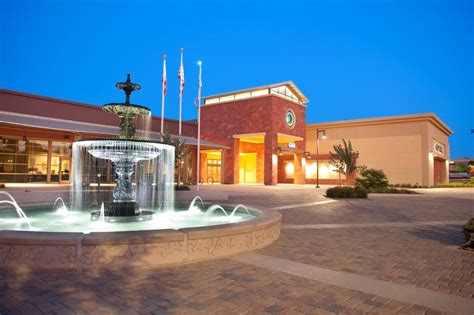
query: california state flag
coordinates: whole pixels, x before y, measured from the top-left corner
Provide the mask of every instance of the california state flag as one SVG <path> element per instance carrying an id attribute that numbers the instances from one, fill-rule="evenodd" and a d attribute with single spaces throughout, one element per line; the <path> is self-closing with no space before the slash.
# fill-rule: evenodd
<path id="1" fill-rule="evenodd" d="M 179 95 L 182 96 L 184 88 L 185 83 L 184 72 L 183 55 L 183 49 L 181 49 L 181 57 L 179 69 L 178 74 L 178 79 L 180 80 L 180 84 Z"/>
<path id="2" fill-rule="evenodd" d="M 163 61 L 163 68 L 162 83 L 162 87 L 163 95 L 166 95 L 167 89 L 167 85 L 166 68 L 166 56 L 164 56 Z"/>

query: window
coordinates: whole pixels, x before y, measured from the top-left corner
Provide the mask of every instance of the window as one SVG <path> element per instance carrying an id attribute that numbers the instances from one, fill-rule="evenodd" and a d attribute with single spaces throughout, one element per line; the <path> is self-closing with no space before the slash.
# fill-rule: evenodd
<path id="1" fill-rule="evenodd" d="M 214 182 L 220 182 L 221 180 L 221 160 L 213 159 L 208 159 L 207 162 L 207 178 L 202 180 L 209 183 Z"/>
<path id="2" fill-rule="evenodd" d="M 52 150 L 53 154 L 49 160 L 48 156 L 50 145 L 50 141 L 46 140 L 37 140 L 18 137 L 7 136 L 5 137 L 0 137 L 0 182 L 16 182 L 20 183 L 33 182 L 47 182 L 48 178 L 48 168 L 51 168 L 51 176 L 56 176 L 58 182 L 61 169 L 61 165 L 70 168 L 71 143 L 67 142 L 52 142 Z M 62 163 L 62 159 L 68 162 Z"/>
<path id="3" fill-rule="evenodd" d="M 297 96 L 286 86 L 279 86 L 281 87 L 276 87 L 271 89 L 271 93 L 291 100 L 298 103 L 302 103 L 301 102 Z"/>
<path id="4" fill-rule="evenodd" d="M 70 158 L 72 150 L 72 144 L 69 142 L 57 142 L 53 141 L 52 144 L 51 169 L 51 174 L 50 178 L 51 182 L 65 181 L 69 181 L 69 175 L 71 170 L 70 165 Z"/>

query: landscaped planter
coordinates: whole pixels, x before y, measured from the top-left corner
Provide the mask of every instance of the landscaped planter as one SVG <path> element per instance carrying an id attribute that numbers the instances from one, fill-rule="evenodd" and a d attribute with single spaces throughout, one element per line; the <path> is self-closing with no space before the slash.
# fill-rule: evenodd
<path id="1" fill-rule="evenodd" d="M 464 225 L 463 229 L 463 233 L 465 234 L 466 241 L 468 241 L 470 240 L 472 235 L 474 232 L 474 218 L 472 218 Z"/>

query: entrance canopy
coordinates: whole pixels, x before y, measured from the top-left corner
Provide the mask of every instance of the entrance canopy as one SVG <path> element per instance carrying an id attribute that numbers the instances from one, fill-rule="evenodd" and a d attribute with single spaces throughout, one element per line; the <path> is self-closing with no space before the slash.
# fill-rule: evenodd
<path id="1" fill-rule="evenodd" d="M 237 138 L 241 141 L 244 142 L 260 144 L 258 143 L 264 143 L 265 137 L 265 132 L 260 132 L 262 133 L 255 133 L 243 134 L 239 134 L 233 135 L 233 138 Z"/>

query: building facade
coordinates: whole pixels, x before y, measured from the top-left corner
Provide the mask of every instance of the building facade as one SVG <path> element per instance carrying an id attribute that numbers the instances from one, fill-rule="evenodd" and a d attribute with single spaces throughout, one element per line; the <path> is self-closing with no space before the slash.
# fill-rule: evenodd
<path id="1" fill-rule="evenodd" d="M 342 139 L 351 140 L 354 150 L 359 151 L 358 164 L 371 168 L 382 169 L 387 176 L 390 183 L 407 184 L 427 186 L 432 186 L 449 181 L 449 146 L 448 137 L 453 133 L 435 114 L 426 114 L 410 115 L 324 123 L 316 124 L 308 124 L 306 128 L 306 144 L 313 158 L 315 156 L 317 131 L 324 132 L 326 139 L 320 139 L 319 143 L 320 159 L 320 182 L 324 184 L 334 184 L 339 181 L 338 174 L 334 172 L 329 164 L 329 151 L 337 144 L 341 143 Z M 307 162 L 307 182 L 313 182 L 316 177 L 316 170 L 314 158 Z"/>
<path id="2" fill-rule="evenodd" d="M 198 176 L 202 183 L 255 184 L 275 185 L 279 183 L 314 184 L 318 176 L 320 184 L 337 184 L 340 178 L 329 164 L 329 153 L 333 145 L 341 143 L 342 139 L 351 140 L 354 149 L 360 152 L 359 165 L 384 170 L 391 183 L 406 183 L 430 186 L 449 181 L 449 136 L 453 133 L 435 114 L 425 114 L 312 124 L 306 124 L 306 108 L 308 100 L 292 81 L 205 97 L 201 110 L 201 130 L 200 175 L 196 176 L 197 162 L 197 121 L 182 121 L 182 136 L 188 148 L 188 152 L 181 164 L 184 184 L 196 183 Z M 0 89 L 0 183 L 57 183 L 68 184 L 70 180 L 71 148 L 74 141 L 85 139 L 116 137 L 118 133 L 118 118 L 97 106 Z M 159 141 L 160 117 L 152 117 L 150 139 Z M 165 118 L 165 127 L 175 138 L 178 131 L 178 121 Z M 112 174 L 110 165 L 102 165 L 101 173 Z M 322 139 L 323 131 L 326 137 Z"/>
<path id="3" fill-rule="evenodd" d="M 0 183 L 42 183 L 69 184 L 70 180 L 72 145 L 74 141 L 85 139 L 95 139 L 117 137 L 119 130 L 119 120 L 117 116 L 106 112 L 97 106 L 0 89 Z M 197 126 L 195 122 L 183 121 L 182 126 L 182 137 L 189 147 L 189 151 L 182 164 L 184 182 L 190 182 L 194 177 L 196 166 L 193 158 L 196 153 L 196 142 Z M 155 140 L 159 139 L 160 119 L 152 116 L 150 137 Z M 165 119 L 164 128 L 174 135 L 178 134 L 178 120 Z M 202 149 L 221 149 L 219 145 L 203 141 Z M 111 165 L 101 166 L 99 171 L 111 175 Z"/>
<path id="4" fill-rule="evenodd" d="M 201 129 L 203 139 L 229 147 L 221 158 L 223 164 L 220 182 L 232 184 L 245 183 L 262 183 L 268 185 L 274 185 L 281 181 L 279 175 L 285 166 L 285 161 L 290 161 L 293 168 L 291 176 L 294 183 L 301 184 L 305 183 L 304 176 L 304 167 L 306 104 L 307 100 L 291 81 L 278 84 L 206 97 L 201 110 Z M 214 156 L 214 152 L 202 153 L 202 163 L 204 172 L 209 159 Z"/>

